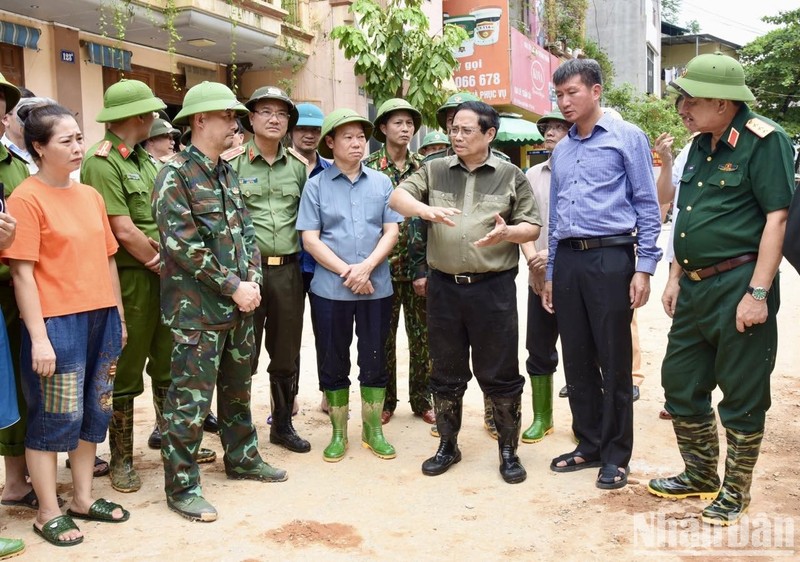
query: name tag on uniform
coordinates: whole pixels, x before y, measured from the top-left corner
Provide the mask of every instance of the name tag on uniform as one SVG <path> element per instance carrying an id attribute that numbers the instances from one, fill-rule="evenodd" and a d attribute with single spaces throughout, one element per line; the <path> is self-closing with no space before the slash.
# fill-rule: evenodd
<path id="1" fill-rule="evenodd" d="M 239 180 L 240 184 L 246 185 L 249 184 L 254 184 L 258 183 L 258 178 L 256 177 L 244 178 L 240 177 Z"/>
<path id="2" fill-rule="evenodd" d="M 128 173 L 127 172 L 126 177 L 128 180 L 133 180 L 137 181 L 142 179 L 141 178 L 139 174 L 135 173 Z"/>

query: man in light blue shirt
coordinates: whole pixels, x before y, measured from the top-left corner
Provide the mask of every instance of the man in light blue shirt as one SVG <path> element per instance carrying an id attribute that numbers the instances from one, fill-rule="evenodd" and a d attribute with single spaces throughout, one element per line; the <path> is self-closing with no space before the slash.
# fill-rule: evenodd
<path id="1" fill-rule="evenodd" d="M 396 457 L 395 449 L 385 440 L 382 431 L 381 416 L 388 378 L 385 357 L 385 345 L 391 314 L 392 285 L 387 257 L 396 242 L 403 217 L 387 207 L 393 188 L 388 176 L 361 165 L 367 141 L 372 132 L 372 123 L 347 108 L 330 113 L 324 120 L 319 148 L 321 156 L 334 159 L 333 165 L 307 181 L 302 194 L 297 225 L 302 234 L 304 248 L 317 262 L 310 289 L 317 331 L 316 350 L 320 365 L 320 382 L 328 401 L 333 433 L 331 442 L 322 454 L 325 461 L 338 462 L 344 457 L 347 446 L 347 428 L 349 393 L 350 350 L 354 322 L 358 343 L 358 360 L 362 402 L 362 444 L 382 460 Z"/>
<path id="2" fill-rule="evenodd" d="M 604 490 L 626 486 L 633 441 L 631 318 L 634 309 L 646 304 L 650 291 L 650 278 L 662 253 L 655 244 L 660 230 L 660 216 L 648 139 L 638 127 L 603 113 L 600 106 L 602 83 L 600 66 L 593 59 L 573 59 L 561 65 L 553 75 L 559 108 L 566 119 L 573 124 L 566 138 L 555 147 L 551 159 L 551 187 L 548 256 L 545 287 L 542 297 L 543 307 L 557 315 L 574 432 L 579 444 L 574 451 L 554 458 L 550 466 L 554 472 L 569 472 L 591 467 L 601 467 L 595 486 Z"/>

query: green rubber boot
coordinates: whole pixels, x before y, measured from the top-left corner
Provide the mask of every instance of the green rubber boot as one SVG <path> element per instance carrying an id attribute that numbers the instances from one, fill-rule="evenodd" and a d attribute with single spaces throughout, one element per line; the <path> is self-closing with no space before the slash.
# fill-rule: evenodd
<path id="1" fill-rule="evenodd" d="M 538 375 L 530 377 L 531 381 L 533 410 L 534 417 L 531 426 L 522 434 L 521 441 L 525 443 L 536 443 L 542 441 L 544 437 L 554 432 L 553 413 L 553 374 L 547 375 Z"/>
<path id="2" fill-rule="evenodd" d="M 758 458 L 763 437 L 763 430 L 758 432 L 750 433 L 739 432 L 728 428 L 726 432 L 727 442 L 727 455 L 725 465 L 725 476 L 722 486 L 713 502 L 702 511 L 702 520 L 708 524 L 727 526 L 735 524 L 745 513 L 750 503 L 751 497 L 750 492 L 753 470 Z"/>
<path id="3" fill-rule="evenodd" d="M 369 449 L 378 457 L 382 459 L 392 459 L 396 457 L 396 451 L 386 440 L 383 434 L 382 427 L 381 416 L 386 392 L 386 388 L 366 387 L 361 386 L 362 410 L 362 446 Z"/>
<path id="4" fill-rule="evenodd" d="M 690 497 L 699 497 L 703 499 L 714 499 L 719 491 L 720 483 L 717 467 L 719 456 L 719 443 L 715 416 L 712 411 L 709 415 L 696 417 L 676 417 L 672 420 L 678 446 L 686 467 L 683 472 L 675 476 L 650 480 L 647 487 L 648 491 L 657 496 L 673 499 L 682 499 Z"/>
<path id="5" fill-rule="evenodd" d="M 134 407 L 132 398 L 125 398 L 113 401 L 113 412 L 109 427 L 109 441 L 111 454 L 110 467 L 111 484 L 114 489 L 120 492 L 126 493 L 138 491 L 141 487 L 141 480 L 133 465 L 133 425 Z"/>
<path id="6" fill-rule="evenodd" d="M 11 558 L 22 554 L 25 550 L 25 545 L 23 541 L 19 539 L 0 538 L 0 559 Z"/>
<path id="7" fill-rule="evenodd" d="M 337 390 L 324 390 L 325 396 L 328 403 L 328 412 L 332 425 L 332 437 L 330 443 L 323 452 L 323 459 L 327 462 L 337 462 L 343 459 L 346 452 L 348 444 L 347 430 L 349 410 L 348 406 L 349 400 L 349 388 Z"/>
<path id="8" fill-rule="evenodd" d="M 491 437 L 496 440 L 498 439 L 498 434 L 494 418 L 494 414 L 491 399 L 484 395 L 484 427 Z"/>

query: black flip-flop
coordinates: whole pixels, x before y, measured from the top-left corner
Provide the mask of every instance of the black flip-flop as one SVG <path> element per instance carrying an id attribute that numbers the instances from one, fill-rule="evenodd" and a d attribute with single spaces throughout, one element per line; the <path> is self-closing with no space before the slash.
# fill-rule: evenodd
<path id="1" fill-rule="evenodd" d="M 102 477 L 110 473 L 110 467 L 108 462 L 97 456 L 96 455 L 94 465 L 95 469 L 93 472 L 93 477 Z M 71 464 L 69 458 L 66 461 L 66 467 L 71 469 Z M 96 469 L 101 466 L 104 467 L 99 470 Z"/>
<path id="2" fill-rule="evenodd" d="M 30 490 L 25 496 L 17 500 L 4 500 L 0 501 L 0 504 L 7 506 L 18 507 L 24 507 L 36 510 L 39 508 L 39 500 L 34 490 Z M 57 496 L 58 507 L 62 507 L 65 502 L 60 496 Z"/>
<path id="3" fill-rule="evenodd" d="M 616 465 L 608 464 L 604 464 L 600 470 L 598 476 L 596 483 L 597 488 L 609 490 L 612 489 L 618 489 L 627 485 L 630 468 L 627 466 L 623 468 Z"/>
<path id="4" fill-rule="evenodd" d="M 568 472 L 572 472 L 589 468 L 592 468 L 601 466 L 600 460 L 594 460 L 590 459 L 584 454 L 577 450 L 558 456 L 551 461 L 550 468 L 552 471 L 561 473 Z M 576 462 L 576 456 L 585 460 L 582 462 Z M 564 466 L 558 466 L 558 463 L 563 461 L 567 464 Z"/>

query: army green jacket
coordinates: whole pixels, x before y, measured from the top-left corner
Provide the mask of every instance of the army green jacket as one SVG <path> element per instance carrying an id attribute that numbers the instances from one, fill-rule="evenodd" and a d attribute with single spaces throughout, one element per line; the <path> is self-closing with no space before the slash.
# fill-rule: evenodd
<path id="1" fill-rule="evenodd" d="M 4 187 L 4 194 L 6 199 L 20 183 L 29 176 L 29 172 L 25 163 L 20 159 L 14 156 L 8 151 L 4 145 L 0 144 L 0 182 Z M 0 281 L 7 285 L 11 277 L 9 267 L 5 265 L 0 264 Z"/>
<path id="2" fill-rule="evenodd" d="M 161 310 L 163 324 L 180 329 L 213 330 L 229 329 L 241 321 L 244 316 L 231 298 L 242 280 L 262 283 L 260 254 L 256 245 L 254 228 L 242 198 L 237 178 L 230 165 L 219 158 L 215 164 L 191 144 L 164 166 L 157 176 L 152 204 L 160 236 L 161 270 Z"/>

